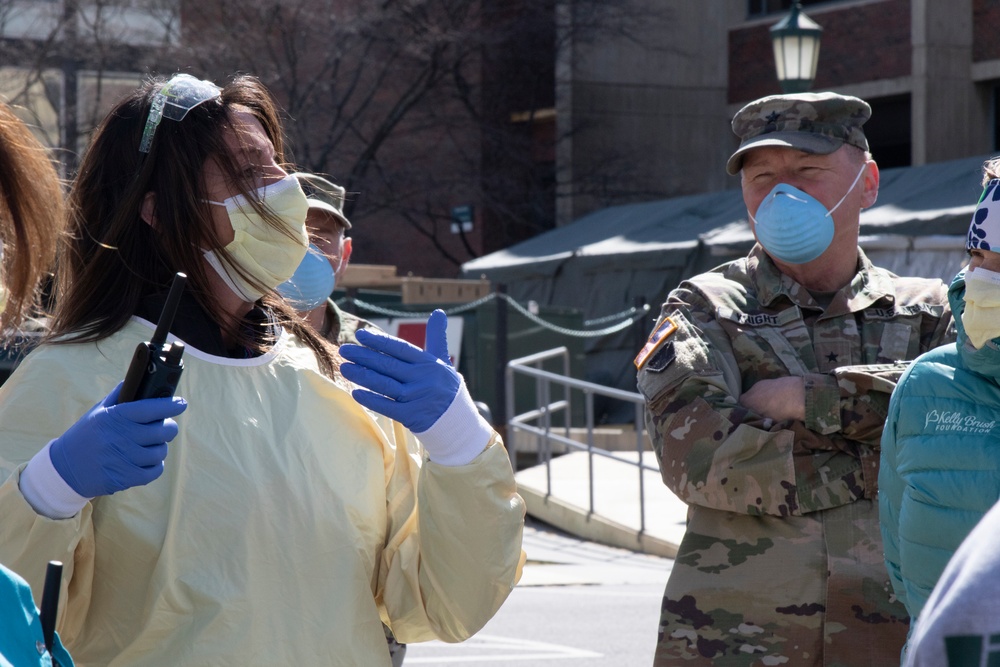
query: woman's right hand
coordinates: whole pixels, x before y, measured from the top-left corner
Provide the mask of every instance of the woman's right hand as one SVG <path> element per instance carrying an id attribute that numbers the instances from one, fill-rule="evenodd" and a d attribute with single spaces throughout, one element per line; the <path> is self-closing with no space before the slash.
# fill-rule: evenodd
<path id="1" fill-rule="evenodd" d="M 49 452 L 52 464 L 56 471 L 75 492 L 86 498 L 108 495 L 132 487 L 150 483 L 162 474 L 168 449 L 166 444 L 178 434 L 178 426 L 172 418 L 182 413 L 188 405 L 183 398 L 151 398 L 117 405 L 120 384 L 83 416 L 61 436 L 52 441 Z"/>

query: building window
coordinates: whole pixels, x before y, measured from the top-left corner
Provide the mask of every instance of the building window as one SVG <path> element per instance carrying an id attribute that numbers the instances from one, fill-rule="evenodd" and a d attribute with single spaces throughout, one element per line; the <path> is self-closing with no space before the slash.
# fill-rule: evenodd
<path id="1" fill-rule="evenodd" d="M 882 169 L 912 165 L 911 108 L 911 99 L 909 94 L 889 97 L 867 99 L 872 109 L 871 119 L 864 125 L 864 131 L 869 143 L 871 155 Z"/>
<path id="2" fill-rule="evenodd" d="M 993 131 L 992 148 L 993 153 L 1000 150 L 1000 84 L 993 85 L 992 106 L 992 127 Z"/>
<path id="3" fill-rule="evenodd" d="M 748 18 L 753 18 L 780 13 L 786 13 L 792 6 L 794 0 L 748 0 Z M 847 0 L 800 0 L 803 8 L 811 5 L 830 4 L 846 1 Z"/>

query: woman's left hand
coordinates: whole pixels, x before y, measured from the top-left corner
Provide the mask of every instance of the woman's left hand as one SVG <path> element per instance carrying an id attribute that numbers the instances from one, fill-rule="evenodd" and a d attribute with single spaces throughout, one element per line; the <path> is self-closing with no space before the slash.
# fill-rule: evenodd
<path id="1" fill-rule="evenodd" d="M 345 378 L 363 388 L 355 389 L 351 394 L 361 405 L 401 423 L 418 437 L 432 460 L 445 465 L 462 465 L 472 460 L 488 445 L 493 431 L 476 409 L 462 377 L 451 365 L 447 347 L 447 317 L 442 310 L 434 310 L 427 323 L 425 350 L 400 339 L 381 333 L 358 329 L 356 336 L 361 345 L 344 344 L 340 348 L 341 355 L 348 363 L 341 364 L 341 372 Z"/>
<path id="2" fill-rule="evenodd" d="M 359 329 L 356 334 L 360 345 L 346 344 L 340 347 L 341 356 L 349 362 L 340 366 L 343 377 L 367 389 L 357 389 L 352 393 L 356 400 L 364 406 L 399 422 L 416 434 L 426 431 L 444 414 L 464 384 L 463 379 L 450 364 L 446 337 L 447 317 L 443 311 L 437 310 L 430 315 L 426 331 L 426 351 L 408 342 L 385 334 Z"/>

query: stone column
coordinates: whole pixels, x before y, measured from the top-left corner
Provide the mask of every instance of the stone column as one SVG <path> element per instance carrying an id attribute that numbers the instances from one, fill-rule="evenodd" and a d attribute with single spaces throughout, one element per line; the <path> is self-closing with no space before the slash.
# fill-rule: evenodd
<path id="1" fill-rule="evenodd" d="M 974 84 L 971 74 L 973 31 L 973 0 L 912 0 L 912 142 L 912 163 L 916 165 L 953 159 L 984 152 L 989 148 L 990 126 L 990 105 L 988 96 Z M 877 53 L 871 53 L 872 58 L 877 59 Z"/>

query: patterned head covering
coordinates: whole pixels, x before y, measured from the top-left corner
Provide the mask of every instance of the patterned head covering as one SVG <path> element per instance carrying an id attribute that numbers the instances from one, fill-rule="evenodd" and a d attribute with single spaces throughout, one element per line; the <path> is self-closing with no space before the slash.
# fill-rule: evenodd
<path id="1" fill-rule="evenodd" d="M 994 179 L 987 183 L 971 222 L 967 238 L 966 250 L 977 249 L 1000 252 L 1000 187 L 1000 180 Z"/>
<path id="2" fill-rule="evenodd" d="M 846 143 L 867 151 L 869 147 L 861 126 L 871 117 L 871 107 L 860 98 L 829 92 L 767 96 L 750 103 L 737 112 L 732 121 L 733 132 L 741 138 L 741 145 L 727 162 L 727 172 L 733 176 L 741 170 L 744 155 L 749 149 L 765 146 L 787 147 L 815 154 L 830 154 Z"/>

